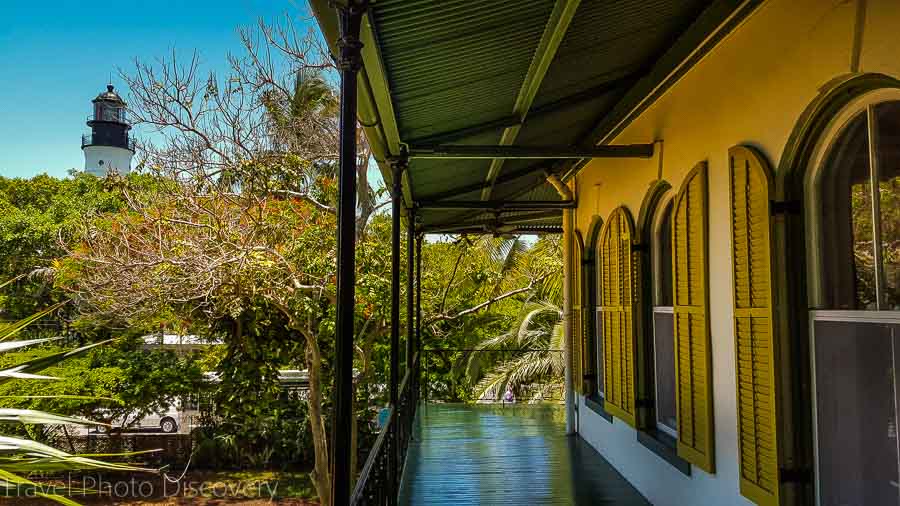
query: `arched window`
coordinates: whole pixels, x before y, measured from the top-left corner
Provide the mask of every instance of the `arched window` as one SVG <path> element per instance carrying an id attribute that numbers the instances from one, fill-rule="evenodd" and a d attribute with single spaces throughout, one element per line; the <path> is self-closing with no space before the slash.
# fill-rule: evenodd
<path id="1" fill-rule="evenodd" d="M 598 271 L 597 267 L 598 255 L 598 242 L 603 221 L 600 217 L 595 216 L 588 230 L 586 240 L 586 246 L 582 263 L 584 271 L 582 276 L 583 290 L 583 297 L 582 301 L 584 318 L 583 347 L 583 370 L 585 395 L 595 401 L 602 396 L 602 387 L 597 383 L 602 380 L 602 373 L 599 355 L 600 351 L 599 344 L 601 336 L 599 326 L 600 320 L 597 316 L 599 296 Z"/>
<path id="2" fill-rule="evenodd" d="M 677 428 L 673 295 L 672 222 L 672 204 L 674 193 L 668 190 L 657 203 L 651 224 L 650 236 L 651 258 L 650 285 L 652 292 L 652 319 L 651 323 L 652 337 L 654 416 L 652 422 L 656 428 L 675 437 Z"/>
<path id="3" fill-rule="evenodd" d="M 626 207 L 618 207 L 611 212 L 600 233 L 597 250 L 599 295 L 597 316 L 602 345 L 601 355 L 603 406 L 606 412 L 618 418 L 632 426 L 636 426 L 635 354 L 635 319 L 636 307 L 639 297 L 636 293 L 636 268 L 634 244 L 634 227 L 630 212 Z"/>
<path id="4" fill-rule="evenodd" d="M 807 212 L 809 255 L 812 276 L 810 292 L 813 371 L 817 493 L 819 504 L 889 504 L 897 501 L 900 478 L 897 411 L 900 404 L 895 365 L 900 359 L 900 166 L 900 92 L 883 90 L 860 98 L 835 117 L 820 140 L 807 183 Z"/>
<path id="5" fill-rule="evenodd" d="M 667 181 L 661 180 L 654 183 L 646 195 L 642 204 L 638 224 L 641 245 L 639 258 L 641 279 L 638 288 L 641 292 L 639 327 L 642 346 L 639 350 L 638 391 L 643 401 L 638 440 L 685 474 L 690 474 L 690 464 L 677 454 L 677 399 L 675 328 L 673 273 L 673 211 L 675 191 Z"/>
<path id="6" fill-rule="evenodd" d="M 593 243 L 594 257 L 594 267 L 593 272 L 594 276 L 593 287 L 592 291 L 594 294 L 593 300 L 594 304 L 593 327 L 593 333 L 595 337 L 593 344 L 595 371 L 596 378 L 595 385 L 595 389 L 597 396 L 602 400 L 605 396 L 604 379 L 605 374 L 604 367 L 603 320 L 601 300 L 600 294 L 602 289 L 603 283 L 602 279 L 604 274 L 603 259 L 600 249 L 600 235 L 599 230 L 595 235 Z"/>
<path id="7" fill-rule="evenodd" d="M 583 306 L 584 290 L 584 267 L 583 263 L 584 253 L 584 243 L 580 232 L 574 231 L 573 257 L 572 320 L 572 346 L 571 363 L 573 387 L 576 392 L 583 395 L 587 395 L 584 379 L 583 345 L 584 341 L 584 310 Z"/>

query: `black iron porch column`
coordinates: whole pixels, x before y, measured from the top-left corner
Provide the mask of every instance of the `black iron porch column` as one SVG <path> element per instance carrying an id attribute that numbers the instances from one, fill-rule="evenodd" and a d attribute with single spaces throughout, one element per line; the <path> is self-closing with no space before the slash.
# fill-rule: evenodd
<path id="1" fill-rule="evenodd" d="M 399 393 L 400 341 L 400 296 L 401 274 L 400 268 L 401 244 L 401 230 L 402 174 L 408 164 L 405 157 L 392 162 L 392 175 L 393 179 L 392 192 L 392 267 L 391 290 L 391 330 L 390 353 L 390 404 L 395 413 L 395 417 L 391 424 L 392 442 L 389 452 L 389 467 L 388 472 L 391 485 L 391 505 L 395 502 L 397 494 L 392 492 L 398 490 L 399 482 L 400 436 L 398 419 L 396 418 L 399 401 Z"/>
<path id="2" fill-rule="evenodd" d="M 407 216 L 408 220 L 407 245 L 407 279 L 408 277 L 407 317 L 406 367 L 406 371 L 412 371 L 414 354 L 415 332 L 414 296 L 415 266 L 415 211 L 410 209 Z"/>
<path id="3" fill-rule="evenodd" d="M 421 336 L 421 321 L 422 317 L 421 308 L 421 280 L 422 258 L 422 245 L 424 234 L 419 234 L 416 240 L 416 312 L 415 335 L 415 351 L 418 356 L 418 360 L 415 373 L 417 389 L 417 394 L 415 397 L 415 402 L 418 402 L 418 393 L 419 381 L 421 378 L 421 363 L 422 359 L 421 352 L 422 347 Z"/>
<path id="4" fill-rule="evenodd" d="M 341 39 L 337 42 L 341 52 L 337 61 L 341 76 L 340 128 L 339 151 L 339 192 L 338 201 L 336 318 L 334 416 L 332 444 L 333 452 L 332 467 L 332 501 L 335 506 L 349 505 L 351 490 L 352 470 L 350 465 L 352 448 L 353 386 L 353 348 L 355 301 L 355 226 L 357 185 L 356 174 L 357 144 L 357 75 L 362 65 L 360 34 L 361 19 L 366 6 L 366 0 L 351 0 L 340 8 Z"/>

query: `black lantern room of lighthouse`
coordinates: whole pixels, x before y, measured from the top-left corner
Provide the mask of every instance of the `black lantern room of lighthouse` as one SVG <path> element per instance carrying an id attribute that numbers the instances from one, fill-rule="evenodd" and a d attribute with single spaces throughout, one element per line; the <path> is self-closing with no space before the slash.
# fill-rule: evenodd
<path id="1" fill-rule="evenodd" d="M 93 116 L 88 119 L 87 124 L 91 129 L 91 134 L 85 136 L 82 143 L 82 147 L 91 145 L 96 146 L 106 146 L 123 148 L 134 151 L 129 142 L 128 132 L 131 128 L 126 119 L 126 104 L 114 90 L 114 85 L 107 85 L 107 91 L 100 93 L 93 101 Z"/>

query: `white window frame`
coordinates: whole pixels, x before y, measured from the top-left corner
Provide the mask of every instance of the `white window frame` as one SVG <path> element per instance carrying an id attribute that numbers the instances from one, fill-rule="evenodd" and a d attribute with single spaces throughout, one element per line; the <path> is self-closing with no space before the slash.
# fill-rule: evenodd
<path id="1" fill-rule="evenodd" d="M 659 397 L 658 392 L 659 378 L 657 377 L 656 360 L 656 354 L 657 344 L 656 340 L 655 317 L 653 322 L 654 360 L 654 385 L 655 413 L 654 411 L 655 419 L 654 423 L 657 429 L 666 433 L 677 439 L 677 430 L 668 426 L 661 421 L 659 415 Z M 674 317 L 674 307 L 668 306 L 653 306 L 653 315 L 659 314 L 670 314 Z"/>
<path id="2" fill-rule="evenodd" d="M 825 247 L 822 230 L 821 209 L 821 185 L 824 174 L 824 163 L 829 157 L 837 139 L 845 130 L 849 123 L 861 113 L 867 114 L 867 131 L 869 139 L 870 164 L 875 164 L 875 171 L 870 170 L 870 178 L 876 179 L 870 188 L 874 195 L 877 187 L 877 159 L 871 159 L 877 150 L 877 140 L 871 136 L 873 108 L 883 102 L 900 101 L 900 89 L 886 88 L 866 93 L 852 100 L 830 121 L 818 139 L 807 167 L 804 183 L 806 201 L 804 218 L 807 236 L 807 280 L 809 303 L 809 333 L 813 435 L 815 504 L 821 505 L 820 489 L 819 444 L 817 409 L 817 391 L 815 355 L 815 321 L 828 321 L 858 323 L 869 323 L 900 324 L 900 311 L 877 310 L 839 310 L 825 309 L 824 277 L 821 253 Z M 881 297 L 880 282 L 882 267 L 877 260 L 882 252 L 876 250 L 876 303 L 880 306 Z M 873 218 L 873 233 L 880 233 L 880 224 Z M 900 471 L 900 436 L 898 436 L 898 467 Z M 873 207 L 877 206 L 876 200 L 873 194 Z M 898 371 L 896 363 L 893 371 Z M 895 412 L 900 412 L 895 404 Z"/>
<path id="3" fill-rule="evenodd" d="M 657 429 L 677 439 L 677 430 L 667 426 L 659 418 L 659 398 L 658 391 L 659 381 L 656 364 L 657 360 L 656 350 L 658 350 L 655 317 L 657 313 L 674 315 L 674 306 L 658 306 L 657 302 L 662 299 L 662 288 L 659 282 L 661 279 L 662 263 L 660 247 L 660 236 L 662 232 L 662 225 L 666 210 L 671 209 L 670 212 L 674 212 L 674 201 L 675 193 L 674 189 L 668 189 L 660 198 L 656 206 L 651 224 L 651 259 L 652 313 L 654 317 L 651 323 L 653 334 L 653 375 L 654 381 L 653 385 L 654 391 L 654 423 Z"/>
<path id="4" fill-rule="evenodd" d="M 600 399 L 605 399 L 605 369 L 603 363 L 604 358 L 603 341 L 604 336 L 602 332 L 598 331 L 598 327 L 602 328 L 603 316 L 602 306 L 597 305 L 595 308 L 595 329 L 591 330 L 597 334 L 597 338 L 594 343 L 596 356 L 596 372 L 597 394 Z M 597 291 L 600 292 L 599 279 L 597 281 Z M 599 278 L 600 274 L 595 272 L 595 276 Z M 600 297 L 598 292 L 597 296 L 598 302 Z M 599 259 L 599 254 L 594 257 Z"/>

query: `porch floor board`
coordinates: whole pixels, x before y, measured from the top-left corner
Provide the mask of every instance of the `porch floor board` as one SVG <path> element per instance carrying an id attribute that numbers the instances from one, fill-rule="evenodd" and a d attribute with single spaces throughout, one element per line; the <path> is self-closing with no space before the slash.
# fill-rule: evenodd
<path id="1" fill-rule="evenodd" d="M 594 505 L 650 505 L 648 501 L 633 487 L 598 453 L 580 438 L 566 436 L 561 405 L 517 405 L 504 407 L 493 405 L 427 404 L 419 408 L 416 430 L 410 443 L 400 496 L 400 505 L 435 505 L 450 504 L 457 506 L 470 504 L 557 505 L 587 504 Z"/>

